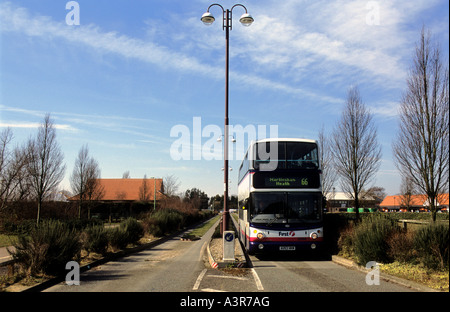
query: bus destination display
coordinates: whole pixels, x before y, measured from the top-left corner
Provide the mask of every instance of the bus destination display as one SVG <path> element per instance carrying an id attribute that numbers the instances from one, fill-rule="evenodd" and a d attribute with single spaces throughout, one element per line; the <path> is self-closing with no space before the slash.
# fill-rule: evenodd
<path id="1" fill-rule="evenodd" d="M 288 188 L 292 189 L 301 188 L 317 188 L 320 183 L 320 178 L 318 173 L 311 173 L 307 174 L 303 173 L 298 174 L 277 174 L 260 172 L 256 172 L 253 177 L 253 186 L 256 188 Z"/>
<path id="2" fill-rule="evenodd" d="M 309 185 L 309 179 L 306 177 L 301 178 L 297 177 L 266 177 L 265 180 L 265 187 L 285 187 L 289 188 L 294 187 L 308 187 Z"/>

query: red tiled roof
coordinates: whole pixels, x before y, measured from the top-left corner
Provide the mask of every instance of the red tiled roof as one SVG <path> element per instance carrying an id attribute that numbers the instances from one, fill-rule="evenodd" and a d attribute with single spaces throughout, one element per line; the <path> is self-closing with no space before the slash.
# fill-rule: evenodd
<path id="1" fill-rule="evenodd" d="M 447 205 L 448 207 L 449 203 L 449 193 L 444 193 L 446 194 L 442 194 L 438 195 L 438 199 L 437 200 L 440 204 L 441 205 Z"/>
<path id="2" fill-rule="evenodd" d="M 380 207 L 397 207 L 404 206 L 403 201 L 403 196 L 401 195 L 394 195 L 392 196 L 388 196 L 380 203 Z M 427 200 L 427 196 L 425 195 L 411 195 L 411 201 L 410 205 L 413 206 L 419 207 L 428 206 Z M 437 200 L 440 206 L 448 206 L 449 204 L 449 195 L 447 192 L 446 194 L 442 194 L 438 195 L 438 199 Z"/>
<path id="3" fill-rule="evenodd" d="M 99 200 L 106 201 L 137 201 L 141 200 L 140 194 L 140 190 L 143 185 L 144 179 L 99 179 L 101 187 L 103 187 L 103 197 Z M 163 179 L 156 179 L 148 178 L 147 180 L 146 178 L 147 192 L 150 201 L 154 201 L 154 192 L 155 190 L 154 183 L 156 183 L 156 200 L 160 200 L 163 195 L 159 192 L 163 192 Z M 74 196 L 68 200 L 78 200 L 78 196 Z"/>

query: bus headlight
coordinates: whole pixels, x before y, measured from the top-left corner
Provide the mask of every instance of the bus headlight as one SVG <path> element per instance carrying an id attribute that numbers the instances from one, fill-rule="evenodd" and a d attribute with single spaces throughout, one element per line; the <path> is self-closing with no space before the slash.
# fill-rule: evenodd
<path id="1" fill-rule="evenodd" d="M 310 237 L 314 240 L 318 238 L 318 234 L 314 232 L 312 233 L 311 233 Z"/>
<path id="2" fill-rule="evenodd" d="M 257 238 L 260 240 L 264 239 L 265 237 L 264 233 L 259 232 L 257 235 Z"/>

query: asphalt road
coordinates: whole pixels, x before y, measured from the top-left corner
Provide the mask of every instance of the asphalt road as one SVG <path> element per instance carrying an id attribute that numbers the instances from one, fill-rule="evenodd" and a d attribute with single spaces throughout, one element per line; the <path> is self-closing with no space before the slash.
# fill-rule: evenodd
<path id="1" fill-rule="evenodd" d="M 395 283 L 386 281 L 381 278 L 379 280 L 379 286 L 372 282 L 368 285 L 366 282 L 366 277 L 367 273 L 356 270 L 349 269 L 331 261 L 323 261 L 305 256 L 288 256 L 284 255 L 275 257 L 263 256 L 252 256 L 251 261 L 265 291 L 272 292 L 408 292 L 413 290 Z"/>
<path id="2" fill-rule="evenodd" d="M 65 282 L 45 290 L 45 292 L 184 292 L 191 291 L 198 277 L 205 268 L 205 254 L 204 249 L 214 230 L 214 226 L 198 241 L 182 241 L 181 236 L 176 236 L 157 246 L 104 264 L 82 273 L 80 277 L 80 285 L 68 286 Z"/>
<path id="3" fill-rule="evenodd" d="M 380 285 L 366 285 L 366 273 L 346 268 L 331 261 L 323 261 L 301 257 L 250 257 L 253 268 L 220 270 L 210 268 L 206 256 L 205 248 L 209 241 L 215 227 L 214 226 L 198 241 L 182 241 L 179 235 L 157 246 L 102 265 L 80 274 L 80 285 L 66 285 L 65 281 L 44 291 L 49 292 L 399 292 L 413 291 L 411 289 L 380 279 Z"/>

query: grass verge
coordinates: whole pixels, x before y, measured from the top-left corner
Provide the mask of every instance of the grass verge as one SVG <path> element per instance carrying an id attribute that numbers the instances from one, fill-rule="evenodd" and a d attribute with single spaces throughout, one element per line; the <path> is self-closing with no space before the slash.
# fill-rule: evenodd
<path id="1" fill-rule="evenodd" d="M 13 243 L 17 241 L 17 235 L 12 235 L 0 234 L 0 247 L 8 247 L 12 245 Z"/>
<path id="2" fill-rule="evenodd" d="M 392 263 L 386 264 L 382 264 L 380 267 L 381 272 L 394 276 L 413 281 L 419 283 L 436 290 L 445 291 L 449 291 L 449 271 L 435 271 L 424 268 L 419 265 L 417 265 L 406 263 L 401 263 L 397 261 Z"/>
<path id="3" fill-rule="evenodd" d="M 218 215 L 216 216 L 205 223 L 201 226 L 196 228 L 189 232 L 189 235 L 193 237 L 202 237 L 217 221 L 220 217 L 220 215 Z"/>

